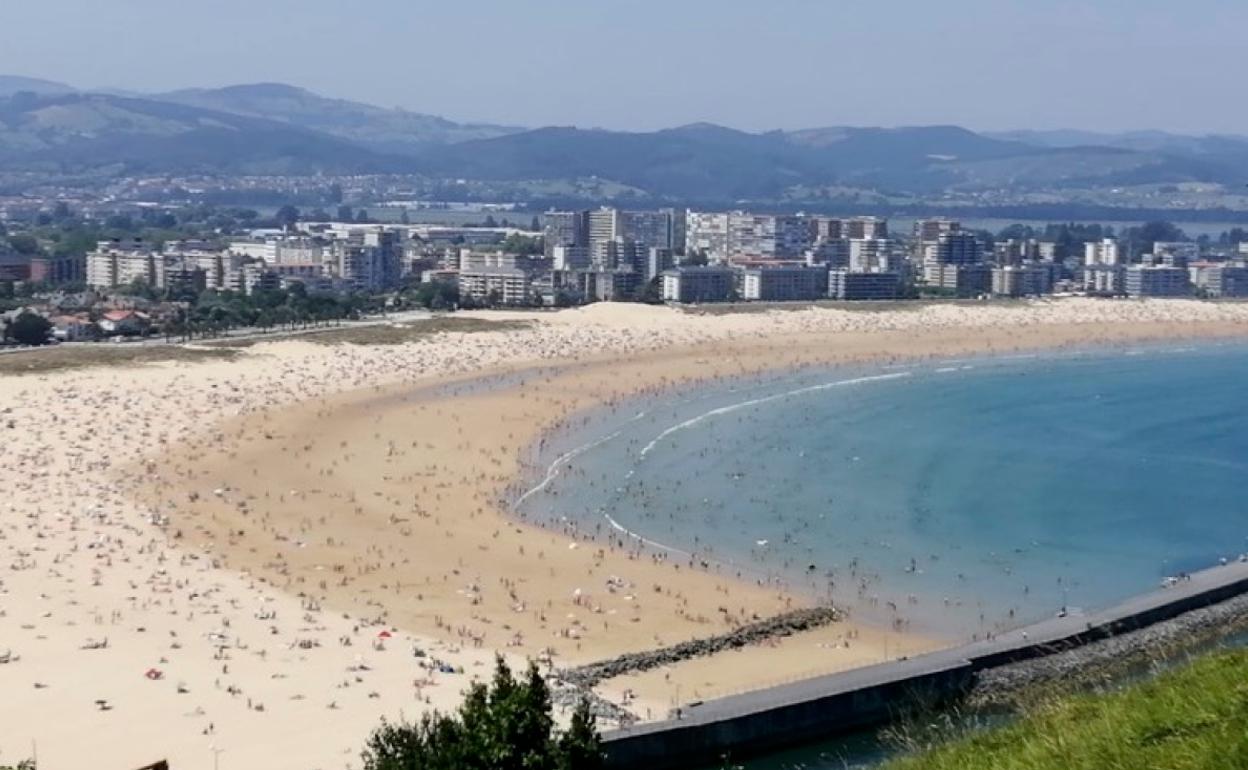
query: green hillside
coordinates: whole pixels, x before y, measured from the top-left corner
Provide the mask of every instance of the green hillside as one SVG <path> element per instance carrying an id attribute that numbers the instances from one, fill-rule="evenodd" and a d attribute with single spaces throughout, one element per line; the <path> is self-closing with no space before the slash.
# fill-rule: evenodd
<path id="1" fill-rule="evenodd" d="M 888 763 L 883 770 L 1229 770 L 1248 767 L 1248 649 L 1214 654 L 1149 681 L 1112 694 L 1067 696 L 1049 700 L 1012 725 L 953 742 L 928 753 Z"/>

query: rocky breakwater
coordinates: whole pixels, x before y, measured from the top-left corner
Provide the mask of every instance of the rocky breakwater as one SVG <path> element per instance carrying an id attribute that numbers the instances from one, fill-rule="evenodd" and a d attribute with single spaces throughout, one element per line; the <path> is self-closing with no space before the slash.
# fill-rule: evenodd
<path id="1" fill-rule="evenodd" d="M 1047 687 L 1070 688 L 1109 682 L 1138 669 L 1144 669 L 1171 661 L 1182 661 L 1193 653 L 1219 644 L 1221 640 L 1248 633 L 1248 595 L 1241 595 L 1207 607 L 1193 610 L 1147 627 L 1089 643 L 1049 655 L 978 672 L 967 702 L 973 707 L 1010 706 L 1033 693 L 1043 693 Z"/>
<path id="2" fill-rule="evenodd" d="M 623 675 L 642 672 L 696 658 L 709 656 L 725 651 L 744 647 L 822 627 L 842 619 L 844 615 L 841 610 L 831 607 L 815 607 L 796 610 L 742 626 L 720 635 L 695 639 L 658 649 L 625 654 L 605 660 L 556 672 L 556 678 L 565 683 L 587 690 L 604 681 Z"/>

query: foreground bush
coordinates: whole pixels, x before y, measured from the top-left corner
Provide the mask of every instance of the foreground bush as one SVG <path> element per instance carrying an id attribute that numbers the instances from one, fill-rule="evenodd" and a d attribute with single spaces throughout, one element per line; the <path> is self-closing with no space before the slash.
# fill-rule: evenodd
<path id="1" fill-rule="evenodd" d="M 370 737 L 363 756 L 365 770 L 596 770 L 602 766 L 602 750 L 593 715 L 584 701 L 576 708 L 568 731 L 555 731 L 548 688 L 535 663 L 531 664 L 524 680 L 517 680 L 500 657 L 492 684 L 474 683 L 464 703 L 455 715 L 427 714 L 416 724 L 383 724 Z"/>

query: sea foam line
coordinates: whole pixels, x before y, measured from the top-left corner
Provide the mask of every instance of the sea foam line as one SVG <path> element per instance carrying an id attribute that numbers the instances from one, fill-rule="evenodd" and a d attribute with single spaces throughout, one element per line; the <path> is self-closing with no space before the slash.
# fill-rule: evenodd
<path id="1" fill-rule="evenodd" d="M 693 554 L 689 552 L 645 537 L 624 527 L 609 514 L 604 511 L 603 516 L 610 526 L 619 532 L 629 537 L 650 547 L 687 557 L 692 558 Z"/>
<path id="2" fill-rule="evenodd" d="M 911 376 L 912 372 L 907 371 L 854 378 L 811 385 L 767 396 L 747 400 L 711 410 L 665 429 L 642 449 L 639 454 L 639 459 L 643 459 L 662 441 L 673 434 L 687 429 L 714 417 L 778 400 L 786 398 L 840 387 L 869 382 L 899 379 Z"/>
<path id="3" fill-rule="evenodd" d="M 518 509 L 529 497 L 545 489 L 559 474 L 560 466 L 572 459 L 617 437 L 624 431 L 621 429 L 592 441 L 574 448 L 558 456 L 548 467 L 545 475 L 541 482 L 525 492 L 514 501 L 511 507 L 513 511 Z M 628 421 L 633 422 L 645 416 L 646 412 L 642 411 Z"/>

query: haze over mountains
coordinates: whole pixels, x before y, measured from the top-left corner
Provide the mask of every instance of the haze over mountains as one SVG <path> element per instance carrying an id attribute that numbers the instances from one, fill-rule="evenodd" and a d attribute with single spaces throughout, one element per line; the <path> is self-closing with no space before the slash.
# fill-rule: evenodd
<path id="1" fill-rule="evenodd" d="M 505 181 L 599 179 L 617 183 L 639 196 L 660 199 L 791 201 L 817 198 L 838 187 L 929 195 L 984 190 L 1046 190 L 1198 182 L 1241 187 L 1248 176 L 1248 138 L 1233 136 L 1188 137 L 1158 132 L 1099 134 L 1077 131 L 1017 131 L 984 135 L 954 126 L 887 128 L 824 128 L 755 134 L 703 123 L 643 134 L 556 126 L 529 130 L 513 126 L 457 123 L 442 117 L 330 98 L 284 84 L 255 84 L 144 95 L 80 91 L 66 84 L 0 75 L 0 170 L 109 175 L 152 173 L 302 174 L 395 173 L 454 179 Z"/>

